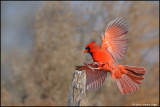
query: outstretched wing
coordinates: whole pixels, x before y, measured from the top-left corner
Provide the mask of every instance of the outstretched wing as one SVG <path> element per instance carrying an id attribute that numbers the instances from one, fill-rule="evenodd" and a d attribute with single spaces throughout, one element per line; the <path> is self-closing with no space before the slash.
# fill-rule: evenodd
<path id="1" fill-rule="evenodd" d="M 111 21 L 108 25 L 106 29 L 105 35 L 102 34 L 102 47 L 103 49 L 107 49 L 111 54 L 114 58 L 116 60 L 120 59 L 125 55 L 127 48 L 128 44 L 128 40 L 125 36 L 128 32 L 128 23 L 122 18 L 116 18 L 115 20 Z"/>
<path id="2" fill-rule="evenodd" d="M 86 89 L 89 90 L 98 90 L 102 85 L 104 81 L 107 76 L 107 72 L 103 70 L 94 70 L 94 71 L 89 67 L 97 68 L 97 66 L 92 64 L 87 64 L 83 66 L 76 66 L 76 69 L 79 70 L 85 70 L 86 72 Z"/>

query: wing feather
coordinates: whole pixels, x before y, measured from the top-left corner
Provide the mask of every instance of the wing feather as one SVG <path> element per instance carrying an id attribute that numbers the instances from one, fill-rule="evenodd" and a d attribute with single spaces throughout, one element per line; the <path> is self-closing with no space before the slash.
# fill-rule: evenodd
<path id="1" fill-rule="evenodd" d="M 76 69 L 79 70 L 85 70 L 86 72 L 86 89 L 89 90 L 98 90 L 102 85 L 104 81 L 107 76 L 107 72 L 103 70 L 94 70 L 94 71 L 90 68 L 88 67 L 90 66 L 94 68 L 96 67 L 97 69 L 97 66 L 92 64 L 87 64 L 89 65 L 85 64 L 84 66 L 76 66 Z"/>
<path id="2" fill-rule="evenodd" d="M 128 32 L 128 23 L 122 18 L 116 18 L 115 20 L 111 21 L 108 25 L 106 29 L 105 35 L 102 34 L 102 48 L 107 49 L 111 54 L 114 58 L 116 60 L 123 58 L 126 52 L 128 44 L 128 38 L 125 37 Z"/>

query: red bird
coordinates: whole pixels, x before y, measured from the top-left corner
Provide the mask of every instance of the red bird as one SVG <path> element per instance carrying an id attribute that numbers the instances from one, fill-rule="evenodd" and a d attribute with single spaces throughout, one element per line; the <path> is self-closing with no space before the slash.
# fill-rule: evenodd
<path id="1" fill-rule="evenodd" d="M 124 65 L 119 64 L 117 61 L 118 60 L 124 57 L 124 56 L 126 52 L 128 43 L 128 39 L 125 37 L 128 32 L 128 25 L 126 21 L 122 18 L 116 18 L 116 19 L 110 22 L 107 27 L 104 36 L 102 33 L 102 45 L 99 45 L 95 43 L 95 41 L 92 42 L 88 44 L 85 48 L 84 53 L 90 53 L 93 59 L 93 63 L 89 64 L 85 65 L 87 66 L 82 66 L 77 69 L 85 69 L 86 71 L 87 76 L 86 77 L 87 79 L 86 84 L 86 88 L 89 89 L 96 89 L 100 88 L 100 87 L 104 81 L 105 77 L 107 76 L 107 72 L 110 72 L 113 80 L 116 80 L 116 82 L 121 93 L 124 94 L 130 93 L 138 89 L 138 84 L 141 84 L 141 82 L 144 78 L 144 73 L 145 75 L 146 71 L 144 67 L 140 67 Z"/>

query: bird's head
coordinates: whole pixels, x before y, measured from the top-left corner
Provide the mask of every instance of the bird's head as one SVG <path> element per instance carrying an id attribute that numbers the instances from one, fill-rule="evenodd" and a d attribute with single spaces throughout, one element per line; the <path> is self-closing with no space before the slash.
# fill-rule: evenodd
<path id="1" fill-rule="evenodd" d="M 92 53 L 96 50 L 94 49 L 96 44 L 95 45 L 95 41 L 91 42 L 90 43 L 86 45 L 84 52 L 85 53 Z"/>

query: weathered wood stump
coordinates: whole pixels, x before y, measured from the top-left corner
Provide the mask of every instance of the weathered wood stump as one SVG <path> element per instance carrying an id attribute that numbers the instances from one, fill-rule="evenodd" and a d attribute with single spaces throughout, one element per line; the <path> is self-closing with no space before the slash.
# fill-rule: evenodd
<path id="1" fill-rule="evenodd" d="M 85 70 L 82 71 L 76 70 L 73 75 L 72 85 L 71 86 L 69 96 L 68 105 L 71 106 L 85 106 L 87 105 L 86 90 L 86 74 Z"/>

